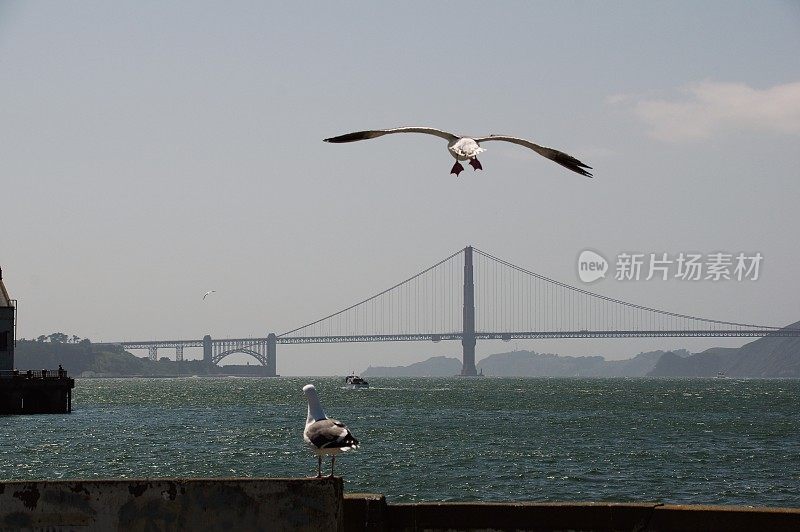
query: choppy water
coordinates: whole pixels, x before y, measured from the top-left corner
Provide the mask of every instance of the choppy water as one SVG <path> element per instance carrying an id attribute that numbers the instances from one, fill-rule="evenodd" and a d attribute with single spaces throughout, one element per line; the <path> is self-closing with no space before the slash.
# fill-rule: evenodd
<path id="1" fill-rule="evenodd" d="M 800 381 L 625 379 L 456 379 L 373 378 L 369 390 L 344 390 L 340 379 L 321 378 L 242 379 L 160 379 L 77 380 L 72 415 L 0 416 L 0 479 L 159 477 L 174 476 L 305 476 L 315 474 L 316 462 L 300 439 L 307 410 L 301 386 L 314 381 L 329 415 L 345 421 L 362 443 L 361 449 L 337 460 L 337 472 L 345 478 L 347 492 L 382 492 L 392 501 L 439 500 L 606 500 L 800 506 Z"/>

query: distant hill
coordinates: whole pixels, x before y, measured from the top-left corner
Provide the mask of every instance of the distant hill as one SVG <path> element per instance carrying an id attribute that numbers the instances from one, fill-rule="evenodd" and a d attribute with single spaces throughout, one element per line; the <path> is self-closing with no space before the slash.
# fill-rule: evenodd
<path id="1" fill-rule="evenodd" d="M 60 365 L 72 375 L 79 375 L 85 371 L 89 371 L 101 373 L 109 371 L 116 373 L 141 373 L 143 360 L 125 352 L 122 348 L 113 346 L 105 346 L 101 347 L 92 345 L 90 341 L 84 340 L 77 343 L 19 340 L 15 348 L 15 367 L 20 370 L 35 369 L 55 369 Z"/>
<path id="2" fill-rule="evenodd" d="M 590 371 L 595 372 L 597 367 L 605 364 L 605 358 L 598 356 L 576 357 L 561 356 L 554 354 L 539 354 L 528 351 L 516 351 L 494 354 L 483 359 L 476 365 L 488 376 L 573 376 L 580 375 L 582 370 L 586 373 Z"/>
<path id="3" fill-rule="evenodd" d="M 458 359 L 442 356 L 435 356 L 424 361 L 415 363 L 408 366 L 388 367 L 379 366 L 375 367 L 370 366 L 366 370 L 362 372 L 362 376 L 383 376 L 387 377 L 398 376 L 411 376 L 422 377 L 426 376 L 439 377 L 450 377 L 461 373 L 462 362 Z"/>
<path id="4" fill-rule="evenodd" d="M 514 351 L 490 355 L 477 363 L 476 367 L 487 376 L 589 376 L 593 377 L 636 376 L 644 376 L 654 368 L 658 360 L 665 352 L 661 351 L 641 353 L 633 358 L 619 361 L 607 361 L 601 356 L 570 357 L 553 354 L 541 354 L 529 351 Z M 461 372 L 461 360 L 453 357 L 437 356 L 408 366 L 388 367 L 370 367 L 361 374 L 365 376 L 454 376 Z M 690 355 L 686 350 L 676 351 L 678 357 Z"/>
<path id="5" fill-rule="evenodd" d="M 682 358 L 691 357 L 691 353 L 684 349 L 670 351 L 662 351 L 660 350 L 640 353 L 631 359 L 612 361 L 607 361 L 602 371 L 593 376 L 612 376 L 635 377 L 647 376 L 654 368 L 662 357 L 666 355 L 675 356 Z"/>
<path id="6" fill-rule="evenodd" d="M 644 376 L 654 368 L 658 360 L 665 352 L 659 351 L 641 353 L 630 359 L 615 361 L 608 361 L 601 356 L 584 356 L 578 357 L 553 354 L 542 354 L 530 351 L 516 351 L 491 355 L 480 361 L 476 366 L 488 376 L 569 376 L 594 377 L 629 377 Z"/>
<path id="7" fill-rule="evenodd" d="M 664 355 L 648 375 L 668 377 L 715 377 L 719 371 L 731 377 L 768 378 L 800 378 L 800 337 L 784 337 L 768 336 L 749 343 L 739 348 L 712 348 L 686 358 Z M 793 329 L 800 329 L 800 321 L 786 327 Z"/>

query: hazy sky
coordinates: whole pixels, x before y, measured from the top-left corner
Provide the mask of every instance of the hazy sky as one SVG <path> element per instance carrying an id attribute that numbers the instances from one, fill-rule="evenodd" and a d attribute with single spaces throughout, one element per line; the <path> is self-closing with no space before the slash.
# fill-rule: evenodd
<path id="1" fill-rule="evenodd" d="M 57 331 L 102 340 L 261 336 L 292 329 L 386 288 L 469 244 L 545 275 L 579 286 L 575 260 L 589 247 L 612 261 L 618 253 L 760 252 L 764 258 L 757 282 L 617 281 L 610 277 L 589 286 L 593 291 L 648 306 L 726 320 L 782 325 L 800 320 L 797 282 L 800 215 L 800 2 L 762 2 L 238 2 L 0 2 L 0 263 L 9 292 L 20 301 L 19 335 L 26 338 Z M 423 124 L 475 135 L 503 132 L 567 151 L 595 168 L 595 179 L 582 178 L 518 146 L 491 142 L 482 158 L 484 171 L 449 175 L 453 161 L 439 138 L 407 134 L 347 145 L 324 144 L 322 138 L 355 130 Z M 444 343 L 278 346 L 278 371 L 283 374 L 340 374 L 372 364 L 407 364 L 435 354 L 460 355 L 460 344 Z M 617 359 L 650 349 L 743 344 L 743 339 L 663 339 L 479 343 L 477 358 L 515 347 L 568 354 L 601 354 Z"/>

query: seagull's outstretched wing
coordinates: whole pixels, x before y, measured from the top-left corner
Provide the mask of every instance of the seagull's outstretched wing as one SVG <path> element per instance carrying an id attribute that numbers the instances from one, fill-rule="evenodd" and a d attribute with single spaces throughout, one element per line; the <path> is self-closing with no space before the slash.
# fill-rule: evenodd
<path id="1" fill-rule="evenodd" d="M 215 290 L 211 290 L 207 292 L 206 292 L 203 297 L 203 300 L 205 300 L 207 296 L 211 294 L 211 293 L 215 293 Z"/>
<path id="2" fill-rule="evenodd" d="M 479 143 L 490 141 L 505 141 L 523 146 L 533 150 L 539 154 L 563 166 L 568 169 L 587 177 L 594 177 L 591 173 L 586 170 L 591 168 L 577 159 L 563 152 L 550 148 L 541 146 L 527 140 L 519 138 L 502 135 L 491 135 L 487 137 L 474 138 L 474 140 Z"/>
<path id="3" fill-rule="evenodd" d="M 323 139 L 324 142 L 337 143 L 344 143 L 370 139 L 393 133 L 422 133 L 437 136 L 450 142 L 458 139 L 458 136 L 448 132 L 428 127 L 398 127 L 398 128 L 375 130 L 369 130 L 350 133 L 334 137 Z"/>

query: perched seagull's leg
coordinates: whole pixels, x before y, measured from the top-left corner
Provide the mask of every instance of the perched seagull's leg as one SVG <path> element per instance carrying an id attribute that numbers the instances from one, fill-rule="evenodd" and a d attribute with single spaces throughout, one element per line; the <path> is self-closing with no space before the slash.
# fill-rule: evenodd
<path id="1" fill-rule="evenodd" d="M 482 166 L 480 162 L 479 162 L 477 158 L 472 158 L 469 163 L 474 169 L 475 170 L 482 170 Z"/>
<path id="2" fill-rule="evenodd" d="M 332 455 L 331 466 L 331 470 L 330 477 L 333 477 L 334 475 L 334 471 L 335 455 Z"/>
<path id="3" fill-rule="evenodd" d="M 458 161 L 456 161 L 450 172 L 451 174 L 455 174 L 457 177 L 464 168 Z"/>
<path id="4" fill-rule="evenodd" d="M 322 457 L 320 454 L 318 457 L 318 473 L 317 478 L 321 478 L 322 476 L 321 468 L 322 466 Z"/>

